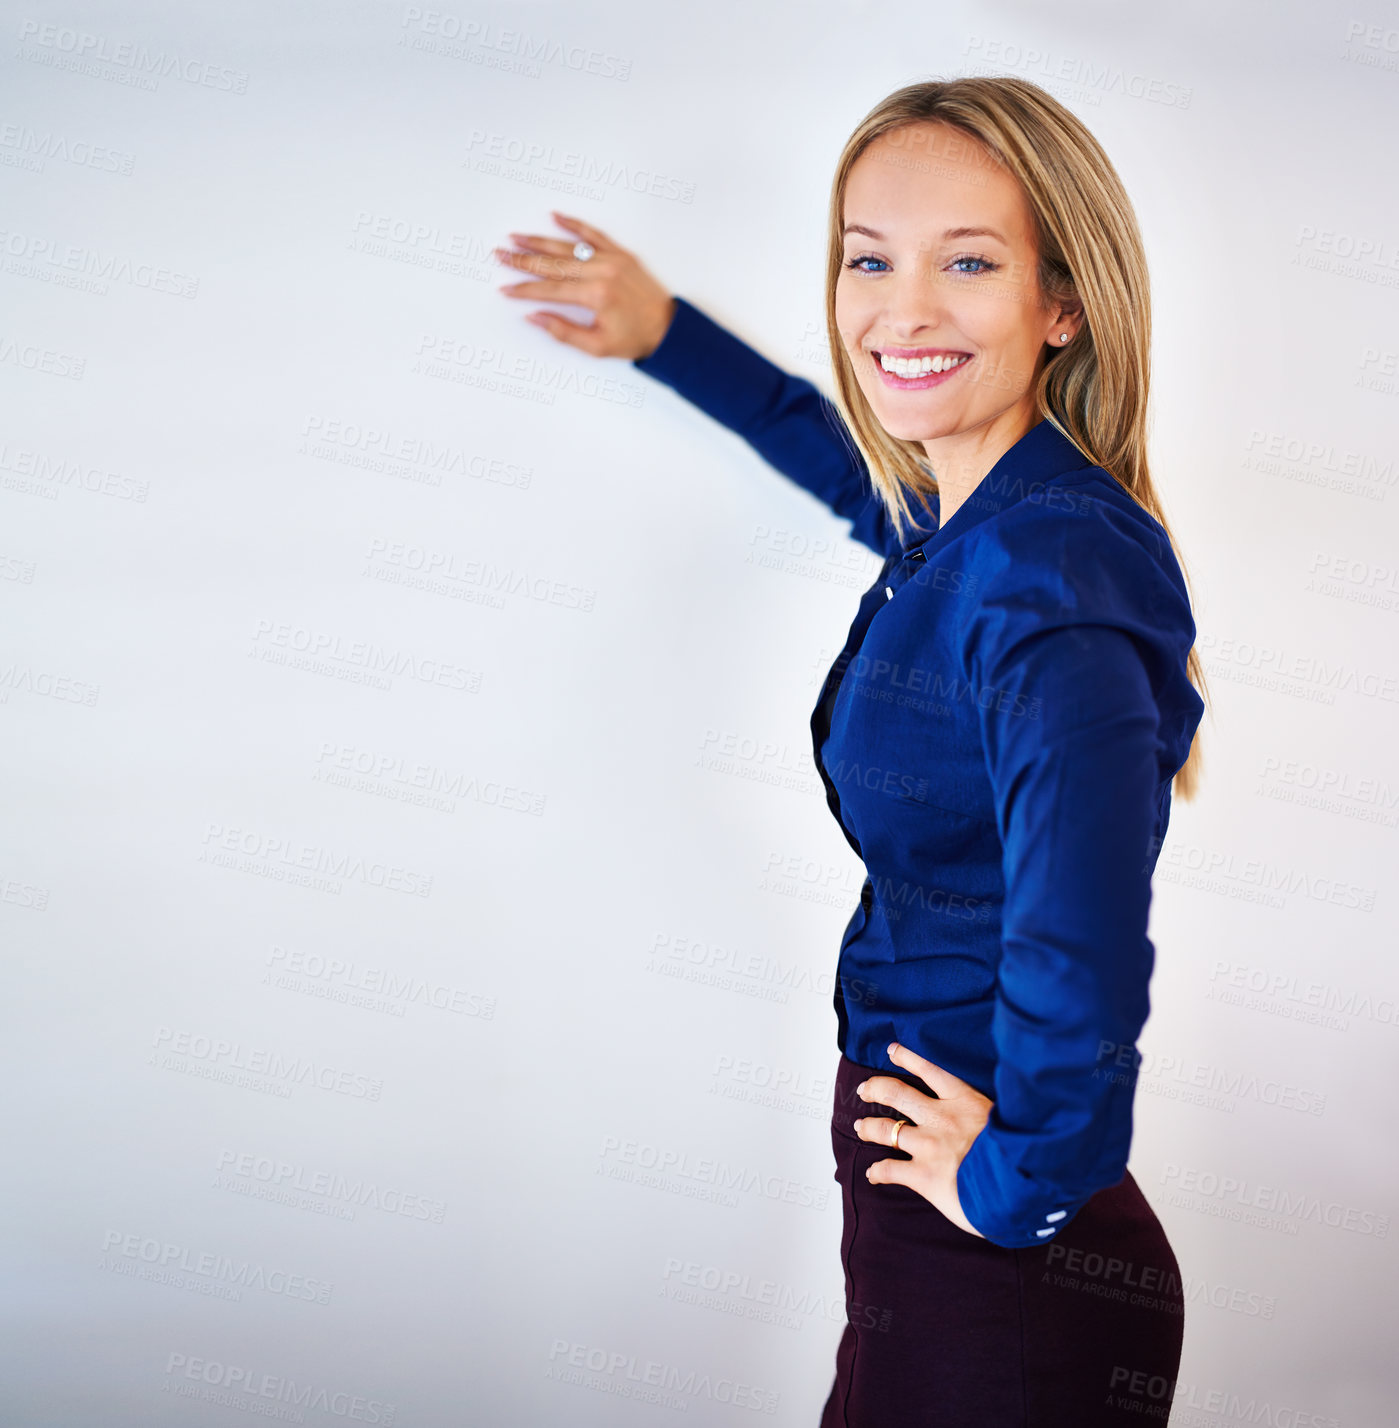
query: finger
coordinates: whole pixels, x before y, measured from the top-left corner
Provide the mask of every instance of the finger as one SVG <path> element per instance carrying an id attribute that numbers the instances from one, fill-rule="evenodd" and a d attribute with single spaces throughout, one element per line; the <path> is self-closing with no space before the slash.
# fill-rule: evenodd
<path id="1" fill-rule="evenodd" d="M 558 257 L 571 257 L 576 240 L 565 240 L 543 235 L 518 233 L 512 232 L 507 235 L 516 246 L 534 252 L 547 254 Z"/>
<path id="2" fill-rule="evenodd" d="M 511 297 L 518 297 L 533 301 L 557 301 L 583 306 L 596 311 L 596 302 L 591 285 L 548 279 L 535 280 L 501 286 L 499 291 Z"/>
<path id="3" fill-rule="evenodd" d="M 524 253 L 516 253 L 504 248 L 494 248 L 492 252 L 502 264 L 520 270 L 551 278 L 562 279 L 577 278 L 582 276 L 585 264 L 569 255 L 559 255 Z"/>
<path id="4" fill-rule="evenodd" d="M 891 1107 L 901 1112 L 916 1123 L 921 1123 L 935 1107 L 933 1098 L 896 1077 L 877 1074 L 866 1079 L 858 1093 L 863 1101 Z"/>
<path id="5" fill-rule="evenodd" d="M 965 1082 L 948 1071 L 901 1044 L 892 1044 L 888 1054 L 894 1064 L 917 1074 L 939 1097 L 944 1099 L 959 1095 L 973 1089 Z"/>
<path id="6" fill-rule="evenodd" d="M 905 1122 L 901 1123 L 886 1117 L 865 1117 L 855 1122 L 855 1130 L 860 1139 L 875 1144 L 886 1146 L 896 1151 L 911 1154 L 906 1143 L 913 1133 L 919 1129 L 915 1124 Z M 901 1124 L 899 1143 L 896 1147 L 893 1140 L 895 1126 Z"/>
<path id="7" fill-rule="evenodd" d="M 527 315 L 526 319 L 543 328 L 560 341 L 593 355 L 599 355 L 597 334 L 593 326 L 575 322 L 552 312 L 543 311 Z"/>
<path id="8" fill-rule="evenodd" d="M 550 213 L 560 225 L 591 243 L 598 252 L 606 250 L 616 250 L 620 247 L 602 231 L 574 217 L 562 214 L 555 210 Z"/>
<path id="9" fill-rule="evenodd" d="M 872 1163 L 866 1170 L 866 1178 L 870 1183 L 881 1184 L 902 1184 L 916 1189 L 912 1167 L 913 1161 L 887 1158 Z"/>

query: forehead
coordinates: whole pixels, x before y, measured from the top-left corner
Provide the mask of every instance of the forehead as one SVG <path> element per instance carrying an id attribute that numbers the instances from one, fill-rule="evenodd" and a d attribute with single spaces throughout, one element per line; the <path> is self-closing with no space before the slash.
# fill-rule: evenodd
<path id="1" fill-rule="evenodd" d="M 844 222 L 861 224 L 893 236 L 910 236 L 914 230 L 926 238 L 931 228 L 983 226 L 1000 230 L 1012 244 L 1032 241 L 1033 221 L 1024 193 L 1015 177 L 974 137 L 945 124 L 918 123 L 881 134 L 864 150 L 849 171 L 844 199 Z"/>

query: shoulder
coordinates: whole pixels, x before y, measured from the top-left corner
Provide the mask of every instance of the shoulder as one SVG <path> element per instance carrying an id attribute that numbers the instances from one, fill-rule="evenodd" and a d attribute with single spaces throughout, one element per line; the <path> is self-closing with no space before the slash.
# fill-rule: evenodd
<path id="1" fill-rule="evenodd" d="M 1021 494 L 1011 505 L 970 531 L 969 567 L 977 573 L 977 609 L 964 631 L 971 647 L 1005 648 L 1025 637 L 1053 628 L 1083 624 L 1116 626 L 1147 645 L 1167 663 L 1184 662 L 1196 634 L 1184 579 L 1164 527 L 1101 467 L 1087 467 L 1052 478 Z"/>

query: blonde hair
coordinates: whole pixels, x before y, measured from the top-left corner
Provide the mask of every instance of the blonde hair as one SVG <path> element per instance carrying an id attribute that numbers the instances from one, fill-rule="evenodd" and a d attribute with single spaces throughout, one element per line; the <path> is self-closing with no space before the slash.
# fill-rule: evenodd
<path id="1" fill-rule="evenodd" d="M 1014 76 L 975 77 L 913 83 L 878 103 L 857 126 L 840 155 L 831 190 L 826 289 L 826 320 L 838 406 L 901 542 L 914 519 L 909 496 L 938 491 L 922 443 L 889 435 L 865 399 L 836 323 L 836 288 L 843 264 L 845 191 L 852 165 L 876 138 L 923 122 L 946 125 L 982 145 L 988 164 L 999 164 L 1019 181 L 1033 216 L 1039 253 L 1037 279 L 1045 302 L 1077 298 L 1085 320 L 1066 347 L 1050 350 L 1035 385 L 1035 408 L 1098 466 L 1109 472 L 1165 530 L 1190 591 L 1189 580 L 1148 469 L 1147 438 L 1151 326 L 1149 283 L 1145 252 L 1133 209 L 1118 174 L 1096 139 L 1078 119 L 1038 85 Z M 1173 792 L 1190 801 L 1198 792 L 1202 762 L 1200 730 L 1196 730 L 1186 762 L 1174 777 Z M 1210 708 L 1202 663 L 1194 647 L 1187 656 L 1187 675 Z"/>

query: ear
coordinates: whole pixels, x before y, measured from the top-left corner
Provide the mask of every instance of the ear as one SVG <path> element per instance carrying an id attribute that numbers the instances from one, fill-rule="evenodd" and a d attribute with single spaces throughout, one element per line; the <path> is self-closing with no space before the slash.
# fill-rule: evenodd
<path id="1" fill-rule="evenodd" d="M 1059 300 L 1054 320 L 1055 324 L 1064 323 L 1074 323 L 1074 330 L 1083 323 L 1083 302 L 1074 294 L 1070 294 Z"/>
<path id="2" fill-rule="evenodd" d="M 1071 339 L 1077 335 L 1083 324 L 1083 309 L 1081 301 L 1074 295 L 1067 295 L 1053 304 L 1055 316 L 1045 335 L 1044 344 L 1052 353 L 1062 351 L 1069 344 L 1061 340 L 1063 334 L 1067 333 Z"/>

